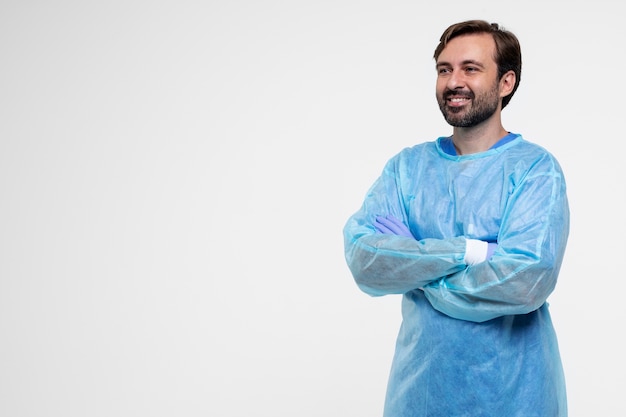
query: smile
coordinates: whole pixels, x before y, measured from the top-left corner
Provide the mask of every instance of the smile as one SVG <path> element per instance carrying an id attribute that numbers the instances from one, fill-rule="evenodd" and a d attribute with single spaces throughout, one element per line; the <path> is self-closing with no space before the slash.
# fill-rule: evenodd
<path id="1" fill-rule="evenodd" d="M 454 106 L 461 105 L 465 104 L 470 101 L 470 98 L 464 97 L 458 98 L 460 97 L 457 97 L 453 98 L 448 98 L 447 100 L 449 104 Z"/>

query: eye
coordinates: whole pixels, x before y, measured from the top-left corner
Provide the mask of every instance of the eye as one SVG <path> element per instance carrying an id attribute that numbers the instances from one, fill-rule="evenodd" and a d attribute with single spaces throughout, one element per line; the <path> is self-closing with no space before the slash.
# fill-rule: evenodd
<path id="1" fill-rule="evenodd" d="M 451 72 L 449 68 L 441 67 L 437 69 L 437 73 L 440 74 L 445 74 Z"/>

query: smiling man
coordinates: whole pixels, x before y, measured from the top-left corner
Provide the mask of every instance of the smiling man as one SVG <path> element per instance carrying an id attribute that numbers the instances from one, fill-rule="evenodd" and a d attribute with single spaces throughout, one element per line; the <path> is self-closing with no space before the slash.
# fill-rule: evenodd
<path id="1" fill-rule="evenodd" d="M 452 134 L 408 148 L 391 158 L 367 194 L 361 208 L 345 223 L 344 236 L 346 261 L 359 288 L 370 295 L 402 294 L 402 320 L 389 379 L 384 413 L 385 417 L 532 417 L 567 417 L 566 389 L 557 340 L 546 301 L 556 285 L 569 234 L 569 213 L 564 176 L 557 161 L 547 150 L 502 127 L 501 113 L 518 87 L 521 75 L 521 49 L 516 37 L 496 24 L 475 20 L 452 25 L 444 31 L 434 55 L 437 73 L 436 97 L 443 116 L 452 127 Z"/>

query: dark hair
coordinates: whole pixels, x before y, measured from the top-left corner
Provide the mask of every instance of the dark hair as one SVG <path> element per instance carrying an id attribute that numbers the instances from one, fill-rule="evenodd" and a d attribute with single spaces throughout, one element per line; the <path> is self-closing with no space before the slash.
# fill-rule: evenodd
<path id="1" fill-rule="evenodd" d="M 502 78 L 503 75 L 509 71 L 514 71 L 516 78 L 514 87 L 510 94 L 502 98 L 502 109 L 507 105 L 518 87 L 521 80 L 522 61 L 520 44 L 516 36 L 496 23 L 492 23 L 482 20 L 471 20 L 450 25 L 443 33 L 440 38 L 440 42 L 437 47 L 434 53 L 434 59 L 437 60 L 439 56 L 450 40 L 461 35 L 486 33 L 491 34 L 495 42 L 496 48 L 494 59 L 498 67 L 498 79 Z"/>

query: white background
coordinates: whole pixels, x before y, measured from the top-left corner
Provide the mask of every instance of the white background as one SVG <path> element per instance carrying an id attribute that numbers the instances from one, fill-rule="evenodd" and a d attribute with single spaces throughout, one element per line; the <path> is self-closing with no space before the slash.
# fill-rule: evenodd
<path id="1" fill-rule="evenodd" d="M 399 297 L 372 298 L 358 291 L 343 260 L 342 227 L 388 159 L 402 148 L 451 133 L 435 105 L 433 51 L 443 30 L 456 21 L 479 18 L 498 22 L 519 35 L 525 61 L 521 86 L 503 115 L 505 127 L 547 148 L 559 159 L 566 174 L 572 215 L 570 240 L 560 280 L 550 302 L 566 372 L 571 417 L 625 416 L 624 314 L 625 193 L 622 157 L 624 20 L 618 1 L 525 2 L 313 1 L 4 1 L 0 5 L 0 416 L 212 416 L 227 417 L 380 416 L 400 316 Z"/>

